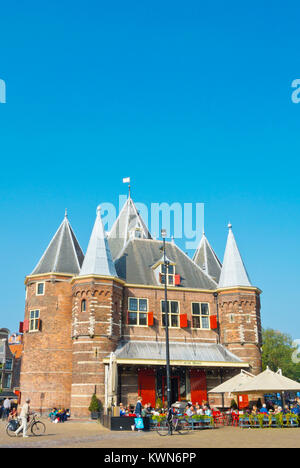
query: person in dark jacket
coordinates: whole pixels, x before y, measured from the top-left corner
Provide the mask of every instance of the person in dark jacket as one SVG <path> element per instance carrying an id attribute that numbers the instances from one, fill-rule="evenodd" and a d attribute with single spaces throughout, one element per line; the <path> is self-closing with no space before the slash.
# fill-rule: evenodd
<path id="1" fill-rule="evenodd" d="M 135 406 L 135 411 L 136 417 L 141 417 L 142 413 L 142 399 L 140 396 L 137 401 L 136 408 Z"/>

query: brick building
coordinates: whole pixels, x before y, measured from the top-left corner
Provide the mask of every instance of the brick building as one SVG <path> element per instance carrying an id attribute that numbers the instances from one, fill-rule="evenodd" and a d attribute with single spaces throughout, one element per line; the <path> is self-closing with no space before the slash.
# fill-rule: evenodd
<path id="1" fill-rule="evenodd" d="M 94 391 L 105 406 L 115 403 L 134 403 L 138 394 L 154 405 L 157 399 L 166 400 L 165 356 L 165 322 L 167 318 L 164 297 L 165 281 L 168 287 L 168 312 L 170 345 L 172 400 L 207 401 L 207 391 L 244 369 L 257 373 L 261 372 L 261 347 L 260 290 L 251 284 L 230 226 L 223 264 L 219 260 L 204 234 L 192 260 L 173 242 L 166 242 L 166 253 L 169 263 L 167 275 L 164 268 L 160 241 L 152 238 L 130 195 L 108 236 L 104 231 L 99 208 L 87 251 L 84 255 L 66 216 L 35 269 L 26 279 L 26 296 L 25 319 L 23 324 L 24 346 L 21 374 L 21 398 L 31 397 L 33 407 L 45 411 L 54 406 L 63 406 L 71 409 L 73 416 L 86 416 L 91 398 Z M 208 397 L 212 404 L 220 404 L 219 395 L 212 395 Z"/>
<path id="2" fill-rule="evenodd" d="M 14 392 L 16 386 L 16 382 L 18 382 L 19 370 L 19 362 L 10 348 L 9 343 L 9 337 L 10 331 L 5 328 L 1 328 L 0 331 L 0 400 L 3 399 L 7 396 L 11 397 L 11 398 L 15 396 L 13 392 Z"/>

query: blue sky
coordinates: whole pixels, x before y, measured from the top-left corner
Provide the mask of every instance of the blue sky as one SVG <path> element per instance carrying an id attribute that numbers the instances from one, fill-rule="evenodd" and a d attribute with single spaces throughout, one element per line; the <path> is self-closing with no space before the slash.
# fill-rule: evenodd
<path id="1" fill-rule="evenodd" d="M 151 202 L 205 203 L 206 234 L 221 260 L 224 254 L 228 220 L 232 222 L 235 235 L 252 282 L 262 289 L 262 326 L 276 328 L 300 339 L 300 318 L 297 293 L 299 289 L 299 246 L 300 230 L 299 205 L 300 105 L 291 103 L 292 81 L 300 77 L 299 28 L 299 3 L 278 1 L 168 1 L 56 1 L 47 2 L 11 0 L 1 5 L 0 26 L 0 76 L 7 84 L 7 104 L 0 104 L 0 135 L 1 181 L 0 187 L 1 241 L 1 325 L 16 330 L 24 312 L 24 279 L 33 269 L 64 216 L 67 206 L 70 220 L 84 251 L 94 222 L 96 206 L 102 201 L 117 204 L 119 195 L 127 192 L 121 178 L 131 176 L 133 198 L 150 206 Z"/>

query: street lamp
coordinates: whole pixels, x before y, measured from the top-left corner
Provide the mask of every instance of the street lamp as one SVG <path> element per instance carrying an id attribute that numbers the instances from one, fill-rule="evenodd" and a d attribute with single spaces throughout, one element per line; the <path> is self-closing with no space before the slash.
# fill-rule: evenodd
<path id="1" fill-rule="evenodd" d="M 170 367 L 170 363 L 169 340 L 169 309 L 167 295 L 167 283 L 169 263 L 166 256 L 166 246 L 165 239 L 167 234 L 165 229 L 161 229 L 161 235 L 163 239 L 163 257 L 164 261 L 165 289 L 165 321 L 166 343 L 166 363 L 167 391 L 167 395 L 168 411 L 171 407 L 171 390 Z"/>

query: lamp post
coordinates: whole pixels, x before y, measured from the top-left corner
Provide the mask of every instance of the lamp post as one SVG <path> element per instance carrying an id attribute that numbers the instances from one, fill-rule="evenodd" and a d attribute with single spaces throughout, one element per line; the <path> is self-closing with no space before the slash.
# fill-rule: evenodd
<path id="1" fill-rule="evenodd" d="M 167 391 L 167 397 L 168 409 L 170 409 L 172 404 L 171 399 L 171 390 L 170 367 L 170 362 L 169 339 L 169 311 L 167 295 L 167 282 L 169 262 L 166 257 L 166 246 L 165 242 L 166 234 L 166 230 L 162 229 L 161 231 L 161 235 L 163 239 L 163 254 L 164 264 L 165 272 L 164 270 L 165 278 L 165 321 L 166 343 L 166 369 Z"/>

